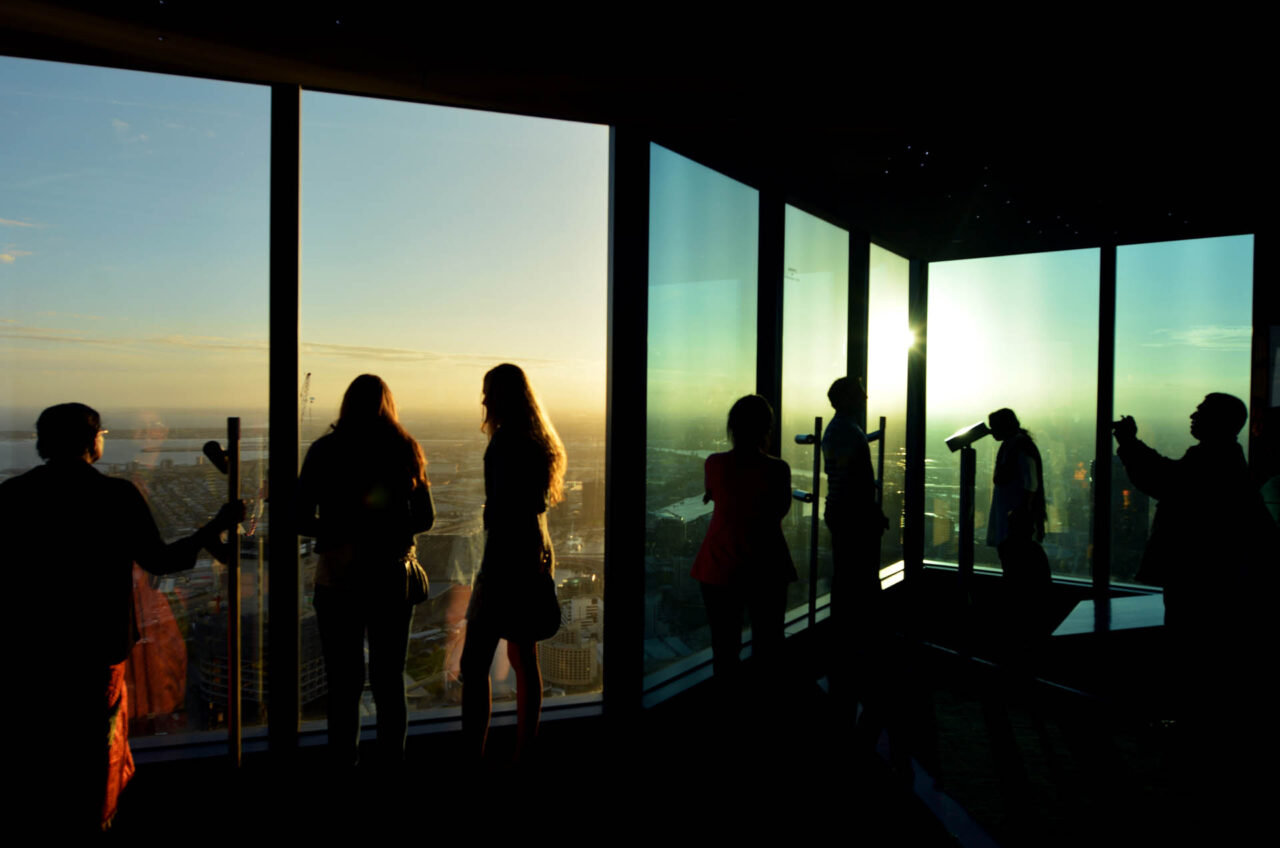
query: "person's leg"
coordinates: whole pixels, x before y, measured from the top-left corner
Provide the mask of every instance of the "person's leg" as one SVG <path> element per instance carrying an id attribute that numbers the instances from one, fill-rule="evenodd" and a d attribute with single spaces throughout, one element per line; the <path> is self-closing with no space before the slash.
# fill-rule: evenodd
<path id="1" fill-rule="evenodd" d="M 491 692 L 489 672 L 499 640 L 497 631 L 468 622 L 460 664 L 460 672 L 463 684 L 462 695 L 462 725 L 465 748 L 469 756 L 479 757 L 483 756 L 491 712 Z"/>
<path id="2" fill-rule="evenodd" d="M 508 641 L 507 651 L 510 662 L 516 676 L 517 692 L 517 739 L 515 757 L 517 763 L 523 759 L 537 734 L 539 724 L 543 690 L 543 686 L 538 659 L 537 643 L 519 644 Z"/>
<path id="3" fill-rule="evenodd" d="M 365 626 L 357 606 L 339 591 L 327 586 L 316 586 L 314 604 L 316 609 L 327 678 L 327 702 L 328 736 L 331 761 L 340 766 L 354 766 L 358 760 L 359 735 L 360 731 L 359 704 L 363 690 L 365 677 L 363 643 Z"/>
<path id="4" fill-rule="evenodd" d="M 391 602 L 379 604 L 371 613 L 368 624 L 370 681 L 377 709 L 377 749 L 383 762 L 398 762 L 403 759 L 407 727 L 407 705 L 404 684 L 404 675 L 409 631 L 413 613 L 413 606 L 397 598 Z"/>
<path id="5" fill-rule="evenodd" d="M 787 583 L 770 581 L 751 586 L 747 601 L 752 633 L 752 656 L 757 678 L 761 684 L 776 686 L 782 684 L 777 678 L 783 667 L 781 660 L 784 646 L 784 629 Z"/>
<path id="6" fill-rule="evenodd" d="M 742 643 L 743 610 L 744 606 L 742 592 L 736 587 L 700 583 L 709 622 L 715 676 L 720 680 L 722 688 L 732 683 L 739 669 Z"/>

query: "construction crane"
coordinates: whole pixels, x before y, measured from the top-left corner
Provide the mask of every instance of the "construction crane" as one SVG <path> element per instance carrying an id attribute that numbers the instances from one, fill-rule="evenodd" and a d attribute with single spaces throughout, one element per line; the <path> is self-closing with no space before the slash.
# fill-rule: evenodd
<path id="1" fill-rule="evenodd" d="M 306 372 L 299 397 L 300 403 L 300 425 L 310 418 L 309 413 L 314 400 L 309 394 L 311 378 L 311 372 Z"/>

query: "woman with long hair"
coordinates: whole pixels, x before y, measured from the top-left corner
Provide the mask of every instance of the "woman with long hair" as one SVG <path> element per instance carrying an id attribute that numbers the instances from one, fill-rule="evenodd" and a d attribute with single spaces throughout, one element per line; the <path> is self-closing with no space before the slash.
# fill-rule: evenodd
<path id="1" fill-rule="evenodd" d="M 542 684 L 535 638 L 530 637 L 528 621 L 537 579 L 554 571 L 554 554 L 547 528 L 546 510 L 562 500 L 567 457 L 560 438 L 539 403 L 524 372 L 516 365 L 503 363 L 488 371 L 483 382 L 484 431 L 490 439 L 484 458 L 486 547 L 467 613 L 466 639 L 460 663 L 463 682 L 462 717 L 465 742 L 471 754 L 483 756 L 491 710 L 489 670 L 500 639 L 507 639 L 507 651 L 517 682 L 517 761 L 524 755 L 537 732 L 542 698 Z"/>
<path id="2" fill-rule="evenodd" d="M 729 692 L 736 683 L 742 642 L 743 612 L 748 612 L 752 630 L 752 651 L 756 667 L 765 672 L 778 662 L 783 646 L 787 584 L 798 577 L 780 525 L 791 504 L 791 478 L 788 463 L 767 453 L 775 415 L 769 402 L 761 395 L 748 395 L 735 402 L 728 415 L 727 431 L 733 446 L 730 451 L 710 455 L 705 462 L 705 502 L 715 502 L 710 525 L 693 565 L 691 576 L 700 581 L 711 632 L 714 671 L 722 691 Z"/>
<path id="3" fill-rule="evenodd" d="M 337 422 L 309 448 L 299 479 L 299 531 L 315 539 L 318 556 L 314 597 L 328 682 L 328 734 L 330 750 L 336 764 L 345 766 L 357 763 L 360 727 L 359 706 L 365 679 L 364 639 L 367 632 L 369 647 L 369 676 L 377 710 L 378 753 L 385 762 L 398 762 L 403 756 L 407 725 L 407 707 L 403 678 L 413 606 L 406 597 L 405 563 L 414 555 L 414 535 L 430 530 L 435 518 L 422 448 L 399 422 L 391 391 L 378 376 L 366 374 L 356 378 L 345 393 Z"/>

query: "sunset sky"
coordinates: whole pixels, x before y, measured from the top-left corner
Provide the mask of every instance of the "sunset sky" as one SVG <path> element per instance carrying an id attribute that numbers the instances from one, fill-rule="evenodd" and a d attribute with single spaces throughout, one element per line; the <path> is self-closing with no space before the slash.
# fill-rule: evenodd
<path id="1" fill-rule="evenodd" d="M 0 407 L 23 412 L 75 398 L 103 408 L 203 409 L 247 416 L 266 407 L 269 144 L 269 91 L 263 87 L 0 57 L 0 144 L 7 165 L 0 179 L 0 353 L 7 363 L 0 378 Z M 316 416 L 332 416 L 349 380 L 369 370 L 390 382 L 403 410 L 461 412 L 478 408 L 480 378 L 488 367 L 508 359 L 526 365 L 549 408 L 566 412 L 603 412 L 607 234 L 607 127 L 307 92 L 303 106 L 302 315 L 303 371 L 311 371 Z"/>

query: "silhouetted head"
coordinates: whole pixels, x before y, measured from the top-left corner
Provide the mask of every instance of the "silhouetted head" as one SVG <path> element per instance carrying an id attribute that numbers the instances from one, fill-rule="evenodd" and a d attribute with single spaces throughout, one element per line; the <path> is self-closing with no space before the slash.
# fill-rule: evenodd
<path id="1" fill-rule="evenodd" d="M 510 421 L 517 426 L 532 420 L 536 409 L 540 415 L 540 407 L 525 373 L 519 366 L 509 363 L 503 363 L 489 370 L 484 376 L 482 403 L 485 409 L 484 428 L 490 435 L 500 426 Z"/>
<path id="2" fill-rule="evenodd" d="M 774 414 L 771 406 L 765 398 L 759 395 L 748 395 L 737 400 L 731 408 L 728 416 L 727 431 L 735 449 L 751 451 L 756 450 L 767 452 L 770 437 L 773 427 Z"/>
<path id="3" fill-rule="evenodd" d="M 492 438 L 499 428 L 520 434 L 530 439 L 540 450 L 545 463 L 548 506 L 563 501 L 563 482 L 567 464 L 567 457 L 562 443 L 554 427 L 544 411 L 524 371 L 512 363 L 503 363 L 489 370 L 485 375 L 482 385 L 484 414 L 482 429 Z"/>
<path id="4" fill-rule="evenodd" d="M 1190 430 L 1192 436 L 1201 441 L 1234 440 L 1246 422 L 1249 412 L 1243 401 L 1236 397 L 1225 393 L 1211 393 L 1206 396 L 1204 400 L 1190 416 L 1191 423 Z"/>
<path id="5" fill-rule="evenodd" d="M 380 377 L 370 374 L 363 374 L 354 379 L 344 395 L 337 422 L 331 428 L 345 440 L 353 440 L 369 451 L 388 451 L 397 465 L 401 464 L 414 481 L 414 486 L 427 486 L 425 456 L 419 444 L 399 423 L 396 405 L 390 389 Z"/>
<path id="6" fill-rule="evenodd" d="M 398 422 L 396 406 L 390 389 L 380 377 L 370 374 L 363 374 L 354 379 L 344 395 L 335 429 L 345 426 L 356 427 L 368 426 L 381 421 Z"/>
<path id="7" fill-rule="evenodd" d="M 102 450 L 101 435 L 106 432 L 101 427 L 99 412 L 88 406 L 80 403 L 65 403 L 46 408 L 37 419 L 37 453 L 44 460 L 85 459 L 92 463 L 101 458 Z"/>
<path id="8" fill-rule="evenodd" d="M 1006 407 L 992 412 L 989 416 L 988 425 L 994 439 L 1001 440 L 1017 434 L 1021 429 L 1020 422 L 1013 410 Z"/>
<path id="9" fill-rule="evenodd" d="M 836 411 L 851 414 L 857 411 L 859 404 L 868 396 L 860 380 L 856 381 L 846 376 L 836 379 L 829 389 L 827 395 L 832 406 Z"/>

